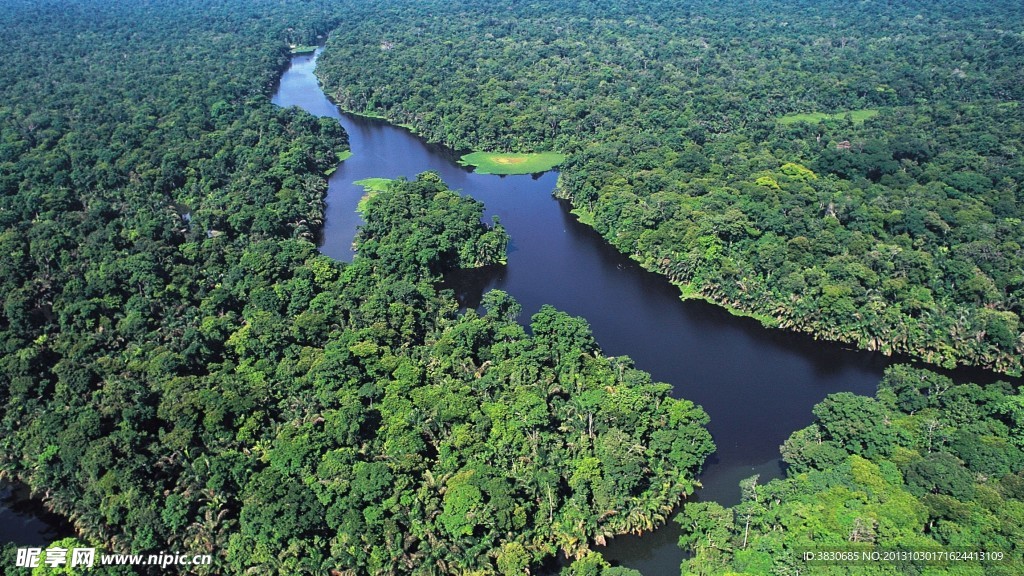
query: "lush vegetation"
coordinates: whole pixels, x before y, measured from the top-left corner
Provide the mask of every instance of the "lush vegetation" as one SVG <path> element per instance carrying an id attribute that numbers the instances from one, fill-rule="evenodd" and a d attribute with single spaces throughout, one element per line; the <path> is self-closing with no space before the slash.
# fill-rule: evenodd
<path id="1" fill-rule="evenodd" d="M 780 124 L 794 124 L 802 122 L 806 123 L 815 124 L 828 120 L 844 120 L 848 118 L 850 122 L 857 124 L 861 124 L 866 120 L 878 115 L 878 110 L 874 109 L 864 109 L 845 112 L 829 113 L 816 112 L 806 113 L 796 113 L 784 115 L 778 119 Z"/>
<path id="2" fill-rule="evenodd" d="M 522 573 L 559 553 L 576 558 L 567 575 L 622 574 L 590 549 L 614 534 L 648 530 L 666 520 L 713 449 L 705 413 L 620 357 L 604 357 L 585 321 L 545 307 L 522 327 L 517 303 L 501 291 L 485 295 L 482 312 L 460 313 L 452 296 L 435 288 L 446 271 L 502 262 L 509 237 L 498 221 L 481 222 L 481 204 L 449 191 L 434 173 L 388 183 L 372 181 L 354 261 L 346 266 L 317 253 L 326 175 L 346 154 L 347 138 L 335 122 L 271 106 L 267 98 L 294 45 L 312 46 L 341 21 L 323 61 L 324 78 L 348 108 L 389 117 L 460 149 L 558 151 L 568 154 L 559 189 L 579 214 L 622 250 L 698 294 L 786 327 L 943 363 L 970 362 L 1015 372 L 1021 368 L 1022 219 L 1021 6 L 1008 2 L 975 6 L 947 0 L 918 15 L 912 7 L 784 2 L 703 5 L 540 2 L 524 13 L 511 3 L 385 3 L 163 0 L 132 2 L 10 0 L 0 6 L 9 45 L 0 93 L 0 473 L 18 478 L 79 529 L 79 540 L 117 552 L 179 550 L 216 555 L 209 574 Z M 1024 407 L 1010 386 L 956 386 L 934 374 L 899 368 L 889 372 L 875 400 L 840 394 L 819 405 L 816 424 L 793 435 L 783 450 L 793 476 L 761 486 L 748 481 L 744 503 L 730 511 L 707 503 L 683 511 L 694 572 L 787 572 L 803 544 L 943 545 L 1007 550 L 1017 561 L 989 571 L 1020 572 Z M 1 565 L 14 565 L 9 545 Z"/>
<path id="3" fill-rule="evenodd" d="M 475 152 L 462 156 L 460 161 L 463 165 L 474 166 L 476 172 L 483 174 L 494 174 L 501 175 L 538 173 L 550 170 L 565 160 L 565 156 L 559 153 L 549 152 L 528 153 L 524 154 L 516 153 L 499 153 Z"/>
<path id="4" fill-rule="evenodd" d="M 555 150 L 566 153 L 558 193 L 571 201 L 577 212 L 617 248 L 683 286 L 686 296 L 706 298 L 751 314 L 771 324 L 888 353 L 906 353 L 940 365 L 975 364 L 1010 373 L 1021 372 L 1024 289 L 1024 117 L 1020 71 L 1024 66 L 1024 5 L 1014 1 L 943 0 L 929 4 L 771 1 L 677 2 L 534 2 L 528 9 L 508 0 L 488 2 L 418 2 L 413 10 L 400 3 L 381 7 L 377 18 L 350 22 L 331 36 L 318 73 L 342 106 L 414 126 L 420 134 L 458 149 L 521 151 Z"/>
<path id="5" fill-rule="evenodd" d="M 1003 575 L 1022 574 L 1024 564 L 1024 397 L 1008 385 L 953 384 L 948 378 L 931 372 L 898 365 L 888 370 L 874 399 L 841 392 L 830 396 L 813 410 L 817 418 L 812 425 L 793 434 L 781 449 L 789 468 L 788 478 L 759 484 L 757 476 L 742 482 L 743 502 L 728 510 L 715 503 L 686 504 L 677 520 L 684 526 L 680 544 L 693 554 L 683 565 L 683 574 L 932 574 Z M 886 562 L 842 562 L 807 564 L 802 553 L 815 550 L 901 550 L 989 551 L 1005 553 L 1004 561 L 932 563 Z"/>
<path id="6" fill-rule="evenodd" d="M 359 180 L 353 182 L 353 184 L 363 187 L 366 192 L 378 192 L 386 190 L 393 180 L 388 178 L 372 177 Z"/>
<path id="7" fill-rule="evenodd" d="M 366 209 L 366 205 L 370 198 L 378 192 L 386 190 L 393 180 L 386 178 L 372 177 L 355 181 L 352 183 L 364 189 L 364 194 L 357 205 L 357 211 L 361 214 L 365 213 Z"/>
<path id="8" fill-rule="evenodd" d="M 116 3 L 78 0 L 61 3 L 7 2 L 0 6 L 0 19 L 12 45 L 0 88 L 0 472 L 23 481 L 52 509 L 72 519 L 82 541 L 129 554 L 174 550 L 216 555 L 209 574 L 385 574 L 483 571 L 517 574 L 559 553 L 595 562 L 588 548 L 614 534 L 652 529 L 694 488 L 694 476 L 713 447 L 703 412 L 621 358 L 604 357 L 584 321 L 546 307 L 532 318 L 529 335 L 517 321 L 519 305 L 500 291 L 486 295 L 483 312 L 460 313 L 452 295 L 434 289 L 445 271 L 502 262 L 509 237 L 498 222 L 484 223 L 482 205 L 448 190 L 434 173 L 390 183 L 365 202 L 356 260 L 346 266 L 319 254 L 314 243 L 323 217 L 324 175 L 345 155 L 348 140 L 336 122 L 272 106 L 268 96 L 294 44 L 310 44 L 338 21 L 318 3 L 165 1 Z M 5 548 L 2 566 L 13 566 L 13 549 Z"/>

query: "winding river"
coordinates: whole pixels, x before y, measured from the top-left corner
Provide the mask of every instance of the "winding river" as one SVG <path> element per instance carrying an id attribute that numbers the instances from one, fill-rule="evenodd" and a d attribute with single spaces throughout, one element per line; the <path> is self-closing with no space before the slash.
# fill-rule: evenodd
<path id="1" fill-rule="evenodd" d="M 752 319 L 734 317 L 723 309 L 700 301 L 681 301 L 678 289 L 661 276 L 647 271 L 606 243 L 594 230 L 578 222 L 566 203 L 552 197 L 558 175 L 554 171 L 539 175 L 501 176 L 475 174 L 456 162 L 458 155 L 440 146 L 428 144 L 408 130 L 379 120 L 342 113 L 324 94 L 314 73 L 318 53 L 294 57 L 272 100 L 277 106 L 297 106 L 315 115 L 336 118 L 348 133 L 352 154 L 330 177 L 321 252 L 347 262 L 354 256 L 351 247 L 360 219 L 355 210 L 363 190 L 352 182 L 368 177 L 412 177 L 428 169 L 439 173 L 448 186 L 485 203 L 487 222 L 496 213 L 511 236 L 507 266 L 495 269 L 462 271 L 445 280 L 464 306 L 476 307 L 486 289 L 504 289 L 523 305 L 523 323 L 545 303 L 587 319 L 605 354 L 632 356 L 637 367 L 674 386 L 674 395 L 700 403 L 711 417 L 710 429 L 718 448 L 699 477 L 703 487 L 689 500 L 712 500 L 728 506 L 740 501 L 739 481 L 759 473 L 761 482 L 783 475 L 779 447 L 792 432 L 813 422 L 812 408 L 828 394 L 843 391 L 873 396 L 884 369 L 897 360 L 792 333 L 766 329 Z M 601 551 L 610 562 L 639 570 L 646 576 L 678 576 L 683 554 L 677 545 L 679 527 L 673 522 L 649 534 L 617 537 Z M 999 375 L 965 368 L 952 375 L 958 381 L 994 382 Z"/>
<path id="2" fill-rule="evenodd" d="M 316 115 L 336 118 L 349 134 L 352 155 L 331 176 L 321 251 L 335 258 L 350 261 L 352 240 L 360 221 L 355 209 L 363 190 L 352 182 L 366 177 L 412 177 L 425 170 L 437 171 L 448 185 L 485 203 L 488 215 L 497 214 L 512 237 L 507 265 L 497 270 L 471 270 L 447 279 L 464 305 L 476 306 L 483 291 L 493 288 L 506 290 L 522 304 L 524 322 L 545 303 L 587 319 L 606 355 L 627 355 L 657 380 L 674 384 L 674 394 L 700 403 L 711 416 L 710 428 L 718 447 L 701 477 L 703 489 L 694 497 L 730 505 L 739 501 L 739 480 L 759 473 L 763 481 L 780 475 L 779 446 L 791 432 L 812 422 L 811 408 L 831 392 L 848 391 L 871 395 L 889 359 L 780 331 L 766 330 L 754 320 L 734 317 L 722 309 L 702 302 L 680 301 L 678 289 L 661 277 L 646 271 L 606 243 L 595 231 L 577 222 L 564 203 L 551 196 L 558 174 L 499 176 L 474 174 L 456 163 L 453 152 L 426 143 L 407 130 L 381 121 L 342 113 L 324 95 L 314 74 L 316 55 L 297 56 L 283 76 L 272 102 L 281 106 L 298 106 Z M 648 535 L 617 537 L 602 551 L 609 560 L 640 570 L 645 576 L 678 575 L 682 553 L 676 545 L 677 527 L 672 523 Z"/>

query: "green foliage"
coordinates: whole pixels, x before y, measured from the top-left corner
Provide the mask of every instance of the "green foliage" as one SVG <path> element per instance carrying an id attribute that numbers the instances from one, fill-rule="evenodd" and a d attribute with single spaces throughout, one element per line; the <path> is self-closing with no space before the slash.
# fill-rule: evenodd
<path id="1" fill-rule="evenodd" d="M 385 178 L 367 178 L 355 181 L 354 180 L 353 184 L 363 187 L 364 191 L 364 195 L 357 204 L 357 212 L 364 214 L 366 210 L 367 203 L 372 196 L 381 191 L 386 190 L 392 180 Z"/>
<path id="2" fill-rule="evenodd" d="M 1020 397 L 1019 391 L 999 382 L 984 388 L 971 384 L 953 384 L 946 376 L 897 364 L 886 371 L 875 399 L 845 394 L 833 394 L 815 408 L 816 423 L 792 435 L 781 450 L 789 466 L 786 478 L 758 486 L 755 478 L 741 482 L 742 502 L 728 510 L 714 503 L 686 504 L 677 520 L 684 528 L 679 544 L 693 554 L 683 565 L 684 574 L 788 574 L 813 568 L 815 574 L 1018 574 L 1024 566 L 1024 551 L 1021 547 L 1022 525 L 1024 454 L 1010 442 L 1013 423 L 999 407 Z M 1005 553 L 1005 561 L 932 563 L 862 563 L 806 564 L 800 553 L 816 550 L 943 550 L 975 548 Z"/>
<path id="3" fill-rule="evenodd" d="M 612 534 L 652 529 L 694 486 L 694 477 L 713 448 L 701 408 L 669 396 L 669 385 L 653 383 L 625 358 L 605 358 L 583 321 L 547 308 L 534 319 L 534 337 L 515 322 L 522 308 L 506 294 L 488 294 L 486 315 L 460 314 L 452 296 L 435 290 L 435 282 L 454 268 L 502 263 L 509 237 L 498 222 L 483 223 L 481 204 L 448 190 L 435 173 L 392 182 L 366 203 L 354 261 L 345 266 L 320 254 L 314 242 L 323 219 L 324 176 L 341 158 L 348 139 L 335 121 L 272 106 L 267 96 L 289 56 L 289 44 L 311 44 L 343 14 L 319 2 L 284 4 L 266 1 L 116 3 L 74 0 L 58 5 L 14 1 L 0 7 L 4 31 L 22 50 L 12 53 L 0 84 L 0 299 L 0 474 L 17 477 L 75 524 L 84 540 L 110 543 L 115 553 L 147 554 L 167 550 L 214 555 L 214 565 L 189 569 L 196 574 L 269 574 L 493 572 L 519 573 L 560 552 L 580 557 Z"/>
<path id="4" fill-rule="evenodd" d="M 524 154 L 503 153 L 474 152 L 464 155 L 460 160 L 461 164 L 475 167 L 475 172 L 483 174 L 527 174 L 545 172 L 553 168 L 565 160 L 565 155 L 553 152 L 544 152 Z"/>
<path id="5" fill-rule="evenodd" d="M 83 568 L 73 568 L 70 566 L 71 562 L 72 550 L 75 548 L 83 548 L 88 546 L 75 538 L 65 538 L 54 542 L 44 548 L 44 553 L 40 555 L 38 567 L 33 568 L 30 572 L 32 576 L 50 576 L 73 575 L 77 572 L 81 572 Z M 60 565 L 54 566 L 50 566 L 46 564 L 46 559 L 45 549 L 49 548 L 63 549 L 65 552 L 65 560 Z"/>
<path id="6" fill-rule="evenodd" d="M 392 181 L 392 179 L 384 178 L 367 178 L 359 180 L 353 182 L 353 184 L 363 187 L 366 192 L 378 192 L 386 190 L 388 186 Z"/>
<path id="7" fill-rule="evenodd" d="M 0 104 L 0 469 L 46 494 L 53 509 L 74 519 L 83 537 L 140 553 L 177 548 L 216 554 L 210 573 L 321 574 L 333 569 L 356 573 L 519 572 L 559 552 L 580 558 L 575 573 L 619 574 L 589 549 L 614 534 L 647 531 L 665 520 L 713 448 L 704 412 L 620 358 L 604 357 L 584 321 L 546 307 L 533 317 L 530 336 L 514 321 L 522 309 L 505 294 L 485 295 L 486 314 L 456 314 L 456 303 L 433 285 L 447 270 L 502 262 L 509 237 L 498 223 L 481 223 L 481 206 L 448 190 L 435 174 L 398 182 L 367 201 L 355 262 L 342 266 L 318 254 L 314 242 L 323 218 L 324 175 L 342 158 L 347 139 L 334 121 L 271 106 L 266 98 L 293 45 L 311 45 L 343 20 L 320 64 L 322 78 L 345 108 L 389 117 L 454 148 L 565 152 L 559 191 L 612 244 L 691 291 L 787 327 L 889 353 L 906 352 L 938 364 L 971 363 L 1019 372 L 1022 351 L 1021 160 L 1020 5 L 1008 2 L 973 6 L 947 0 L 931 6 L 776 2 L 757 10 L 733 0 L 713 5 L 542 2 L 525 13 L 509 2 L 471 3 L 219 2 L 106 3 L 88 0 L 49 4 L 15 0 L 0 7 L 11 51 L 4 64 Z M 955 386 L 939 375 L 898 367 L 889 371 L 876 399 L 833 395 L 816 410 L 817 423 L 791 437 L 782 451 L 795 476 L 763 485 L 744 483 L 744 503 L 731 510 L 708 504 L 683 509 L 695 571 L 795 572 L 794 552 L 813 544 L 939 545 L 1009 550 L 1014 561 L 989 573 L 1020 573 L 1024 404 L 1009 386 Z M 786 124 L 776 119 L 804 110 L 879 110 L 878 115 Z"/>
<path id="8" fill-rule="evenodd" d="M 376 182 L 366 184 L 378 190 L 363 202 L 361 210 L 366 221 L 357 235 L 356 246 L 360 255 L 375 262 L 379 271 L 386 274 L 409 275 L 423 270 L 438 279 L 441 272 L 448 269 L 478 267 L 503 262 L 509 237 L 496 218 L 492 227 L 482 224 L 483 204 L 467 198 L 462 198 L 445 187 L 435 173 L 423 173 L 410 183 L 400 179 L 388 184 Z"/>
<path id="9" fill-rule="evenodd" d="M 560 576 L 640 576 L 639 572 L 635 570 L 619 567 L 612 567 L 598 552 L 589 552 L 571 564 L 562 569 Z"/>
<path id="10" fill-rule="evenodd" d="M 1018 103 L 1024 96 L 1024 84 L 1015 81 L 1024 62 L 1018 39 L 1024 28 L 1020 2 L 973 4 L 952 0 L 932 2 L 926 11 L 907 3 L 800 2 L 775 0 L 754 8 L 739 0 L 703 5 L 653 0 L 637 3 L 543 1 L 524 11 L 513 1 L 391 4 L 370 19 L 354 19 L 330 38 L 317 72 L 342 107 L 389 118 L 455 150 L 556 151 L 564 154 L 557 194 L 571 202 L 574 213 L 620 250 L 683 287 L 683 296 L 707 299 L 775 326 L 890 354 L 907 354 L 946 367 L 967 363 L 1019 375 L 1024 348 L 1023 226 L 1024 124 Z"/>
<path id="11" fill-rule="evenodd" d="M 848 117 L 853 124 L 863 124 L 865 121 L 878 115 L 879 110 L 875 109 L 864 109 L 862 110 L 854 110 L 846 112 L 828 113 L 819 112 L 805 113 L 797 113 L 787 114 L 778 118 L 778 122 L 783 125 L 794 124 L 800 122 L 816 125 L 824 121 L 831 120 L 842 120 Z"/>

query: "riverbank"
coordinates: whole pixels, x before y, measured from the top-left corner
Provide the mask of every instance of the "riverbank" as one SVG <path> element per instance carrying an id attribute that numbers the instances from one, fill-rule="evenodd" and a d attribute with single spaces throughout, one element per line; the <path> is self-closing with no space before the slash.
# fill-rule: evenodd
<path id="1" fill-rule="evenodd" d="M 625 254 L 653 272 L 679 287 L 678 297 L 687 300 L 701 300 L 720 307 L 732 315 L 755 319 L 767 328 L 809 336 L 815 340 L 829 342 L 891 357 L 905 356 L 942 369 L 968 368 L 995 372 L 1011 378 L 1020 378 L 1022 370 L 1021 355 L 998 354 L 995 350 L 972 351 L 935 336 L 966 329 L 959 325 L 944 331 L 925 323 L 924 319 L 937 317 L 927 315 L 911 316 L 895 304 L 890 305 L 871 322 L 862 321 L 866 312 L 854 310 L 852 317 L 862 319 L 854 323 L 837 320 L 851 304 L 842 287 L 825 286 L 839 296 L 830 296 L 839 312 L 813 316 L 812 311 L 823 307 L 819 300 L 828 300 L 825 296 L 807 291 L 782 297 L 777 294 L 777 279 L 753 277 L 754 282 L 739 282 L 748 288 L 741 287 L 735 282 L 720 282 L 711 286 L 694 281 L 666 268 L 679 263 L 651 253 L 638 250 Z M 572 213 L 584 224 L 597 231 L 594 215 L 583 207 L 573 204 Z M 444 142 L 432 140 L 425 135 L 432 132 L 425 127 L 402 123 L 397 125 L 437 146 L 445 146 Z M 554 194 L 572 203 L 574 199 L 559 184 Z M 387 117 L 360 111 L 354 115 L 391 122 Z M 801 307 L 793 305 L 800 302 L 814 304 Z M 618 229 L 608 234 L 621 234 Z M 819 292 L 824 293 L 824 287 L 818 286 Z M 719 255 L 725 254 L 720 246 Z"/>
<path id="2" fill-rule="evenodd" d="M 376 178 L 372 177 L 359 180 L 353 182 L 353 185 L 360 186 L 365 190 L 357 205 L 356 211 L 360 214 L 365 214 L 366 203 L 377 193 L 385 190 L 392 180 L 387 178 Z"/>
<path id="3" fill-rule="evenodd" d="M 768 56 L 754 44 L 721 57 L 732 64 L 728 74 L 686 73 L 680 54 L 660 49 L 659 41 L 709 34 L 725 44 L 736 39 L 683 18 L 652 27 L 641 18 L 616 25 L 591 15 L 579 19 L 601 33 L 569 26 L 553 36 L 539 20 L 532 27 L 497 17 L 482 29 L 518 28 L 525 44 L 565 43 L 542 54 L 512 50 L 502 33 L 482 34 L 479 17 L 444 11 L 437 28 L 427 29 L 402 13 L 394 15 L 386 48 L 380 49 L 377 29 L 357 23 L 336 32 L 324 61 L 324 76 L 337 98 L 413 125 L 430 139 L 460 150 L 558 150 L 572 153 L 564 171 L 575 204 L 597 211 L 597 229 L 624 253 L 671 263 L 670 279 L 691 282 L 714 301 L 775 318 L 777 325 L 888 354 L 905 353 L 939 366 L 977 365 L 1012 375 L 1021 373 L 1022 316 L 1020 289 L 1021 204 L 1013 192 L 1020 173 L 1019 156 L 1010 153 L 1021 135 L 1004 91 L 992 89 L 1005 74 L 991 74 L 992 83 L 969 83 L 983 99 L 955 97 L 956 91 L 864 77 L 864 69 L 893 75 L 893 67 L 815 70 L 866 87 L 862 95 L 826 96 L 808 71 L 791 80 L 816 85 L 793 99 L 779 99 L 793 63 Z M 788 26 L 759 31 L 782 43 L 795 42 L 818 25 L 804 12 Z M 735 25 L 757 25 L 748 13 L 715 9 L 716 16 Z M 647 46 L 644 58 L 622 57 L 622 38 Z M 889 60 L 937 57 L 939 52 L 889 51 Z M 968 25 L 984 38 L 986 27 L 939 16 L 944 26 Z M 908 41 L 919 48 L 934 47 L 924 33 Z M 757 90 L 736 94 L 735 76 Z M 862 22 L 846 10 L 835 15 L 853 25 Z M 941 82 L 948 77 L 931 75 L 922 82 Z M 821 53 L 800 56 L 820 64 Z M 552 4 L 545 17 L 565 8 Z M 782 74 L 760 73 L 778 66 Z"/>

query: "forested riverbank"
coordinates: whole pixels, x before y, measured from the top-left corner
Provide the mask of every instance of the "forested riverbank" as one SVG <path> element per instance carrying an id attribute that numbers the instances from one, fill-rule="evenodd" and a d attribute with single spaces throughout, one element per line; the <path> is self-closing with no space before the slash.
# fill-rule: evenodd
<path id="1" fill-rule="evenodd" d="M 683 564 L 683 574 L 788 574 L 807 573 L 827 575 L 926 574 L 1015 575 L 1024 571 L 1024 471 L 1024 403 L 1019 391 L 1006 384 L 959 384 L 932 372 L 897 364 L 887 371 L 874 398 L 844 393 L 832 395 L 814 408 L 815 423 L 793 433 L 781 449 L 788 467 L 787 478 L 764 482 L 755 476 L 742 482 L 743 502 L 728 509 L 713 502 L 686 505 L 677 519 L 684 529 L 679 543 L 692 554 Z M 918 559 L 899 552 L 921 554 Z"/>
<path id="2" fill-rule="evenodd" d="M 354 155 L 335 172 L 329 194 L 331 214 L 324 231 L 324 249 L 334 251 L 349 244 L 363 188 L 387 191 L 389 179 L 367 177 L 371 174 L 404 175 L 430 169 L 486 205 L 513 237 L 507 265 L 495 269 L 449 275 L 445 282 L 469 306 L 476 308 L 489 285 L 513 294 L 531 314 L 551 301 L 588 319 L 606 354 L 631 353 L 639 365 L 675 385 L 673 394 L 699 401 L 712 419 L 708 426 L 719 446 L 700 476 L 701 489 L 683 503 L 683 519 L 708 507 L 719 522 L 750 512 L 740 496 L 749 494 L 751 484 L 765 484 L 783 474 L 775 460 L 789 433 L 811 424 L 815 414 L 842 438 L 863 433 L 873 456 L 892 447 L 878 423 L 901 419 L 897 410 L 849 392 L 872 396 L 884 374 L 877 355 L 840 350 L 838 344 L 811 344 L 802 337 L 761 329 L 700 303 L 679 301 L 675 287 L 640 269 L 567 214 L 563 203 L 549 197 L 554 178 L 498 178 L 467 173 L 456 165 L 458 156 L 422 141 L 404 129 L 340 113 L 323 96 L 313 74 L 313 58 L 299 58 L 283 78 L 273 101 L 281 105 L 298 103 L 309 111 L 339 119 L 349 133 Z M 886 387 L 900 379 L 934 395 L 937 410 L 986 420 L 981 426 L 965 426 L 959 417 L 940 422 L 934 410 L 923 411 L 908 429 L 927 425 L 927 441 L 919 434 L 899 438 L 901 469 L 930 468 L 930 450 L 948 453 L 941 470 L 958 470 L 961 483 L 973 472 L 980 487 L 995 488 L 1021 467 L 1012 389 L 979 371 L 957 371 L 955 379 L 896 366 L 885 380 Z M 803 561 L 791 548 L 803 538 L 824 543 L 843 534 L 859 534 L 856 523 L 883 521 L 885 537 L 861 536 L 860 546 L 900 546 L 915 529 L 930 535 L 918 542 L 941 547 L 952 527 L 937 516 L 916 516 L 901 523 L 898 538 L 876 508 L 842 510 L 828 520 L 829 530 L 808 534 L 790 520 L 773 548 L 761 546 L 757 563 L 748 562 L 755 549 L 742 542 L 750 527 L 739 535 L 724 528 L 712 534 L 714 549 L 728 550 L 711 562 L 694 563 L 695 569 L 757 567 L 759 572 L 789 570 Z M 604 573 L 607 561 L 653 576 L 677 574 L 683 556 L 676 544 L 679 526 L 654 527 L 656 532 L 608 540 L 600 555 L 588 554 L 567 568 L 572 573 Z M 977 525 L 956 523 L 978 546 L 982 542 L 1010 559 L 1016 552 L 1005 537 L 1015 533 L 1012 516 L 986 519 L 983 514 L 969 521 L 999 523 L 1002 536 L 993 537 Z M 827 475 L 857 447 L 821 436 L 822 444 L 810 443 L 808 454 Z M 813 502 L 818 496 L 804 476 L 792 474 L 786 494 L 772 506 L 790 510 Z M 915 478 L 889 473 L 886 498 L 913 489 Z M 796 441 L 799 448 L 785 447 L 787 457 L 809 446 Z M 844 481 L 852 489 L 862 489 L 856 478 Z M 985 391 L 970 382 L 973 376 L 988 387 Z M 985 564 L 974 562 L 970 570 L 985 570 Z M 912 504 L 919 511 L 928 498 Z M 753 481 L 741 481 L 755 473 L 761 474 Z"/>
<path id="3" fill-rule="evenodd" d="M 1024 126 L 1018 70 L 1024 65 L 1023 18 L 1018 3 L 977 4 L 950 0 L 927 6 L 792 2 L 695 4 L 649 2 L 641 4 L 541 2 L 528 10 L 511 3 L 418 4 L 416 10 L 382 6 L 379 18 L 352 23 L 333 35 L 319 71 L 332 96 L 346 108 L 381 115 L 456 149 L 527 151 L 553 149 L 567 154 L 558 193 L 571 201 L 582 218 L 622 252 L 679 283 L 684 296 L 707 298 L 776 326 L 887 353 L 904 353 L 938 365 L 971 364 L 1019 375 L 1024 344 L 1020 319 L 1024 299 L 1022 201 Z"/>

